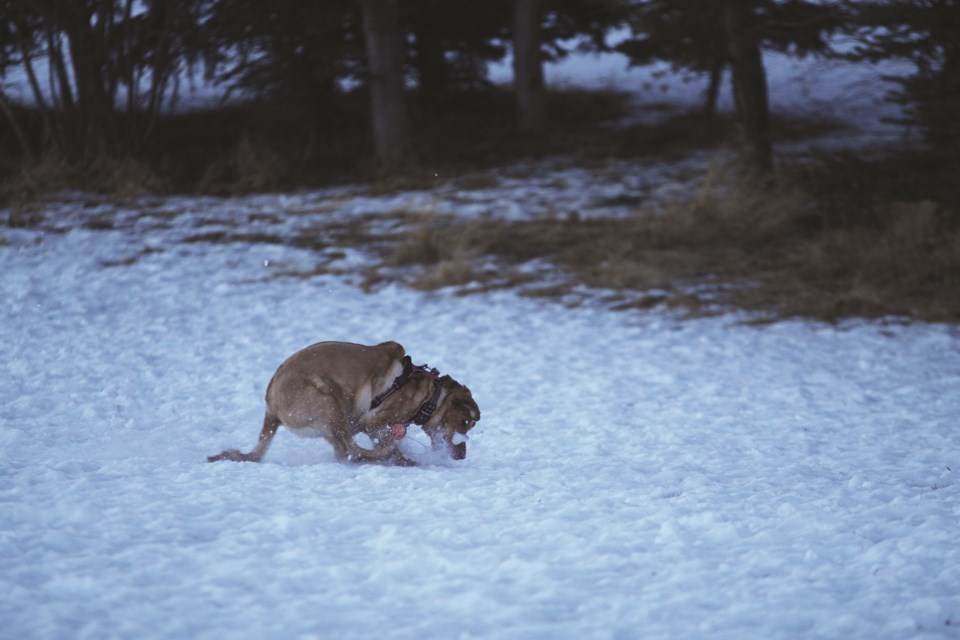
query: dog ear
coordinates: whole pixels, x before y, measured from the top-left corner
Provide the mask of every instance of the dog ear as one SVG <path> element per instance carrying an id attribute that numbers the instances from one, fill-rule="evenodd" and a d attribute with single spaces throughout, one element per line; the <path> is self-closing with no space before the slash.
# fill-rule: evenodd
<path id="1" fill-rule="evenodd" d="M 478 406 L 474 400 L 469 396 L 462 398 L 458 398 L 453 402 L 453 406 L 475 422 L 480 420 L 480 411 Z"/>
<path id="2" fill-rule="evenodd" d="M 452 399 L 457 397 L 462 393 L 463 386 L 449 375 L 444 375 L 440 377 L 441 387 L 446 393 L 446 395 Z"/>
<path id="3" fill-rule="evenodd" d="M 469 400 L 462 403 L 466 409 L 471 419 L 475 421 L 479 421 L 481 414 L 478 406 L 471 396 Z"/>
<path id="4" fill-rule="evenodd" d="M 392 359 L 399 360 L 403 358 L 405 354 L 405 348 L 400 344 L 393 341 L 388 341 L 386 342 L 382 342 L 377 345 L 377 349 L 381 349 L 388 354 Z"/>

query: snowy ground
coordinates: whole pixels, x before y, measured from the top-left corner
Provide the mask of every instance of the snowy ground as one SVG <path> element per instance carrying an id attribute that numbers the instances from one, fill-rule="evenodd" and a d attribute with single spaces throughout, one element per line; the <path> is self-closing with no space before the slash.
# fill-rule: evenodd
<path id="1" fill-rule="evenodd" d="M 366 295 L 355 285 L 375 259 L 347 236 L 381 237 L 411 222 L 395 212 L 517 219 L 532 216 L 613 216 L 694 188 L 709 156 L 669 164 L 616 162 L 590 171 L 559 161 L 448 179 L 432 190 L 379 196 L 362 187 L 240 198 L 152 198 L 118 205 L 68 193 L 45 207 L 39 228 L 0 230 L 0 547 L 0 638 L 809 638 L 960 638 L 960 335 L 953 326 L 853 323 L 838 328 L 799 321 L 748 329 L 733 317 L 680 321 L 662 311 L 613 313 L 594 303 L 571 308 L 503 292 L 464 297 L 386 286 Z M 250 448 L 259 430 L 265 386 L 277 365 L 294 350 L 321 339 L 402 342 L 417 362 L 428 362 L 470 386 L 483 412 L 464 462 L 433 462 L 417 469 L 338 465 L 329 446 L 281 431 L 264 464 L 206 463 L 205 456 L 227 447 Z M 771 82 L 774 101 L 797 89 L 823 95 L 827 73 Z M 424 435 L 414 434 L 406 447 L 423 460 Z"/>
<path id="2" fill-rule="evenodd" d="M 462 215 L 552 215 L 550 208 L 602 206 L 607 186 L 602 177 L 561 168 L 569 190 L 499 174 L 493 197 L 451 186 L 432 194 L 368 195 L 362 189 L 230 199 L 145 200 L 121 207 L 69 197 L 49 206 L 41 230 L 0 229 L 0 447 L 0 638 L 874 638 L 960 638 L 960 336 L 952 326 L 853 323 L 840 328 L 801 322 L 748 329 L 731 317 L 679 322 L 661 312 L 612 313 L 590 303 L 574 309 L 505 292 L 464 297 L 388 287 L 364 295 L 348 275 L 370 257 L 339 245 L 326 221 L 362 220 L 367 233 L 389 232 L 391 209 L 425 207 Z M 264 464 L 205 463 L 205 456 L 227 447 L 250 448 L 259 430 L 265 386 L 277 365 L 294 350 L 320 339 L 402 342 L 418 362 L 428 362 L 470 386 L 483 412 L 464 460 L 409 469 L 337 464 L 328 445 L 281 432 Z M 230 231 L 261 235 L 257 242 L 204 243 L 196 236 Z M 269 235 L 304 238 L 312 233 L 316 242 L 298 249 L 267 241 Z M 319 263 L 330 267 L 314 278 L 277 276 Z M 660 167 L 651 185 L 670 184 L 673 169 Z M 415 455 L 427 438 L 415 434 L 408 446 Z"/>

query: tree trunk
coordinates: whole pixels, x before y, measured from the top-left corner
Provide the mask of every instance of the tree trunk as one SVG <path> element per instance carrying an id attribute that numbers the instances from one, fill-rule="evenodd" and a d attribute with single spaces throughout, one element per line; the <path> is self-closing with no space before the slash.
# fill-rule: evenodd
<path id="1" fill-rule="evenodd" d="M 404 49 L 397 0 L 361 0 L 364 17 L 364 27 L 369 66 L 373 132 L 377 157 L 385 170 L 394 170 L 411 161 L 411 149 L 410 128 L 404 92 Z"/>
<path id="2" fill-rule="evenodd" d="M 73 141 L 79 159 L 88 159 L 111 153 L 116 150 L 117 135 L 114 103 L 105 79 L 107 64 L 107 47 L 105 27 L 100 24 L 110 16 L 96 15 L 81 3 L 62 3 L 63 11 L 58 16 L 52 8 L 48 8 L 48 18 L 57 17 L 67 41 L 69 57 L 72 67 L 77 121 Z"/>
<path id="3" fill-rule="evenodd" d="M 416 57 L 416 66 L 418 77 L 418 84 L 420 95 L 428 99 L 434 99 L 447 91 L 449 83 L 443 38 L 435 22 L 425 19 L 420 19 L 414 23 L 413 28 L 415 36 L 414 50 Z"/>
<path id="4" fill-rule="evenodd" d="M 724 27 L 730 58 L 732 81 L 739 121 L 743 129 L 747 160 L 754 170 L 763 173 L 770 172 L 773 164 L 771 142 L 768 92 L 760 45 L 749 0 L 724 0 Z"/>
<path id="5" fill-rule="evenodd" d="M 719 93 L 722 81 L 725 62 L 719 58 L 714 61 L 709 71 L 709 82 L 705 93 L 703 113 L 704 117 L 711 120 L 715 118 Z"/>
<path id="6" fill-rule="evenodd" d="M 14 133 L 20 147 L 23 160 L 28 164 L 33 164 L 33 156 L 29 142 L 14 113 L 2 91 L 0 91 L 0 111 L 2 111 Z"/>
<path id="7" fill-rule="evenodd" d="M 516 105 L 519 125 L 522 130 L 535 133 L 542 132 L 545 126 L 546 112 L 545 90 L 541 49 L 542 35 L 543 0 L 515 0 L 514 17 L 513 59 Z"/>

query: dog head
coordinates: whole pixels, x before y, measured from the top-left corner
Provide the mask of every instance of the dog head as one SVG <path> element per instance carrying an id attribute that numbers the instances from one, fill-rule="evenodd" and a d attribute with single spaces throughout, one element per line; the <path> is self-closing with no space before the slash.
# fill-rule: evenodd
<path id="1" fill-rule="evenodd" d="M 436 411 L 424 425 L 423 430 L 429 435 L 434 450 L 448 450 L 453 459 L 462 461 L 466 456 L 466 442 L 464 437 L 480 418 L 480 410 L 468 388 L 446 375 L 440 379 L 444 391 Z"/>

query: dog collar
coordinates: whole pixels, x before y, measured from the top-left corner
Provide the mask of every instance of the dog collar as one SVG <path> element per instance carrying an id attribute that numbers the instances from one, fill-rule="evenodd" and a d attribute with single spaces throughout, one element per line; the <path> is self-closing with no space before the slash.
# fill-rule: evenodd
<path id="1" fill-rule="evenodd" d="M 378 407 L 384 400 L 404 386 L 409 380 L 413 373 L 415 368 L 412 364 L 411 358 L 407 355 L 402 360 L 403 369 L 400 375 L 395 378 L 391 386 L 386 390 L 372 399 L 370 407 L 371 410 Z"/>
<path id="2" fill-rule="evenodd" d="M 395 378 L 391 386 L 371 401 L 371 410 L 377 408 L 386 399 L 405 385 L 410 379 L 414 373 L 421 372 L 428 373 L 434 382 L 434 391 L 431 397 L 420 405 L 415 415 L 404 425 L 403 434 L 405 435 L 407 425 L 412 424 L 423 425 L 428 421 L 435 411 L 438 405 L 442 391 L 442 383 L 438 370 L 427 365 L 413 365 L 411 357 L 407 355 L 402 359 L 403 369 L 400 375 Z M 391 425 L 391 429 L 396 434 L 395 425 Z"/>
<path id="3" fill-rule="evenodd" d="M 431 398 L 422 404 L 413 418 L 411 422 L 418 425 L 424 425 L 432 416 L 438 405 L 442 390 L 442 384 L 438 373 L 434 368 L 429 371 L 434 383 L 434 392 Z"/>

